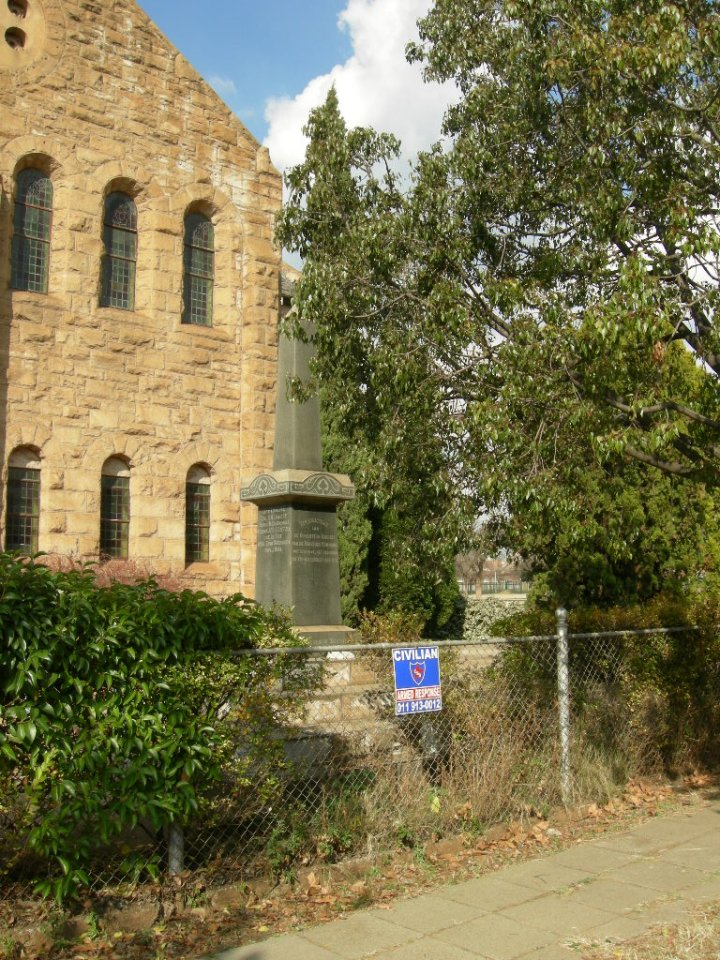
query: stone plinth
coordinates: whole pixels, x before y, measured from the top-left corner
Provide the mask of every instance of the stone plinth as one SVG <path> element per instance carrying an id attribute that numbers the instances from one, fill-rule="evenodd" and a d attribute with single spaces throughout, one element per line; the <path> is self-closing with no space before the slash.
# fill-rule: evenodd
<path id="1" fill-rule="evenodd" d="M 287 470 L 259 476 L 242 492 L 242 498 L 258 504 L 258 545 L 256 565 L 256 600 L 265 605 L 292 608 L 294 623 L 306 634 L 319 644 L 345 642 L 347 630 L 342 626 L 339 573 L 336 504 L 354 496 L 354 489 L 347 476 L 306 471 Z"/>

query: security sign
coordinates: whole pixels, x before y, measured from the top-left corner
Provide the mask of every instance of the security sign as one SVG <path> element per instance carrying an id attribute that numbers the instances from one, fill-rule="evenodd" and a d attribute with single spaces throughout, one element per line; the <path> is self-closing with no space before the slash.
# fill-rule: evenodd
<path id="1" fill-rule="evenodd" d="M 442 707 L 442 701 L 439 666 L 439 648 L 435 646 L 424 646 L 413 648 L 397 648 L 392 650 L 395 684 L 395 712 L 397 716 L 440 711 Z"/>

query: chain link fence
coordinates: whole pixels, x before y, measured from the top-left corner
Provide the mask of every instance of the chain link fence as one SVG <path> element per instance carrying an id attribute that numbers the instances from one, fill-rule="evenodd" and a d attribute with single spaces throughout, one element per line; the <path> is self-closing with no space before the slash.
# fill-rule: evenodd
<path id="1" fill-rule="evenodd" d="M 271 691 L 276 720 L 271 751 L 255 756 L 250 722 L 236 744 L 233 759 L 220 782 L 206 788 L 195 820 L 159 834 L 142 824 L 109 849 L 100 851 L 92 881 L 94 889 L 146 880 L 181 871 L 199 872 L 208 885 L 290 876 L 302 866 L 331 863 L 403 847 L 418 848 L 429 841 L 461 833 L 479 837 L 490 825 L 507 818 L 546 813 L 559 804 L 607 796 L 612 785 L 657 768 L 661 758 L 641 735 L 644 724 L 629 720 L 627 633 L 568 635 L 564 619 L 559 617 L 557 635 L 480 642 L 438 641 L 443 710 L 396 717 L 391 644 L 353 645 L 335 649 L 252 650 L 237 656 L 280 660 L 282 678 Z M 19 886 L 48 868 L 26 856 L 23 838 L 13 834 L 12 806 L 0 826 L 0 854 L 12 865 L 6 880 Z M 635 631 L 656 636 L 673 630 Z"/>

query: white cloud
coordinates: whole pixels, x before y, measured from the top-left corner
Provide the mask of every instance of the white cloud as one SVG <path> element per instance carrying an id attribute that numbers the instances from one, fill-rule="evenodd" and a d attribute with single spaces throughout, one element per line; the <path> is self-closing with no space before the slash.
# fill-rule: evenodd
<path id="1" fill-rule="evenodd" d="M 439 139 L 442 115 L 454 92 L 454 86 L 423 83 L 419 65 L 409 65 L 404 57 L 407 42 L 417 38 L 416 21 L 429 10 L 432 0 L 349 0 L 339 18 L 339 26 L 349 32 L 354 53 L 345 63 L 335 66 L 329 73 L 316 77 L 296 97 L 269 100 L 265 109 L 269 130 L 265 141 L 275 165 L 283 170 L 303 160 L 306 142 L 301 132 L 311 109 L 323 102 L 333 83 L 337 91 L 341 110 L 348 126 L 371 126 L 378 130 L 394 133 L 402 142 L 403 155 L 409 157 Z"/>
<path id="2" fill-rule="evenodd" d="M 223 77 L 216 75 L 208 77 L 208 82 L 215 90 L 219 94 L 224 97 L 236 94 L 237 90 L 235 83 L 232 79 Z"/>

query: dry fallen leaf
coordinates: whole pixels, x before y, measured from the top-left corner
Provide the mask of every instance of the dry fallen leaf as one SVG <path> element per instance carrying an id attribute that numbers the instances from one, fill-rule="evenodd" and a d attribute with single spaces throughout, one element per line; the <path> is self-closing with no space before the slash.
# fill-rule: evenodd
<path id="1" fill-rule="evenodd" d="M 684 778 L 684 782 L 691 787 L 698 788 L 706 786 L 712 782 L 712 778 L 705 774 L 693 774 Z"/>

